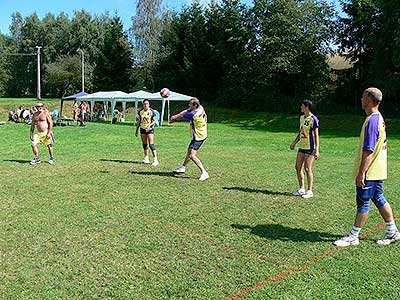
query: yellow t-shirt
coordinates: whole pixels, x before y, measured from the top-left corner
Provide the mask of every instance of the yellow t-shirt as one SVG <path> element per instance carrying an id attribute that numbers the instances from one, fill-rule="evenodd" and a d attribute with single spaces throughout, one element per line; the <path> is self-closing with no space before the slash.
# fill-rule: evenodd
<path id="1" fill-rule="evenodd" d="M 194 140 L 198 141 L 205 140 L 207 137 L 207 116 L 205 111 L 203 107 L 201 105 L 195 110 L 189 110 L 184 114 L 183 119 L 189 121 L 190 121 L 190 130 L 192 134 Z"/>
<path id="2" fill-rule="evenodd" d="M 303 115 L 300 118 L 300 138 L 299 143 L 298 145 L 300 149 L 311 150 L 315 150 L 315 147 L 314 132 L 319 126 L 319 121 L 318 119 L 315 115 L 311 114 L 307 116 Z"/>
<path id="3" fill-rule="evenodd" d="M 359 143 L 356 154 L 353 174 L 356 178 L 360 168 L 363 151 L 372 151 L 372 161 L 366 173 L 366 180 L 382 180 L 387 178 L 387 140 L 384 120 L 381 114 L 378 112 L 367 116 L 362 127 L 360 137 Z"/>
<path id="4" fill-rule="evenodd" d="M 149 125 L 152 121 L 154 117 L 155 119 L 155 114 L 154 110 L 150 108 L 151 109 L 145 110 L 143 109 L 138 112 L 140 125 L 140 128 L 144 129 L 148 128 Z"/>

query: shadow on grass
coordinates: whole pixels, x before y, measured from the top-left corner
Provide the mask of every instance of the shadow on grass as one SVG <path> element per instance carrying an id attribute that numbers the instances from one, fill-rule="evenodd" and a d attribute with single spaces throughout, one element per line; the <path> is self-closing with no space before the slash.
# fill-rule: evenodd
<path id="1" fill-rule="evenodd" d="M 287 192 L 272 191 L 259 189 L 246 188 L 242 187 L 223 187 L 224 190 L 235 190 L 243 192 L 252 193 L 260 193 L 268 195 L 276 195 L 289 196 L 293 196 L 291 193 Z"/>
<path id="2" fill-rule="evenodd" d="M 100 159 L 100 161 L 109 162 L 123 163 L 138 164 L 142 164 L 142 162 L 134 161 L 125 160 L 111 159 Z"/>
<path id="3" fill-rule="evenodd" d="M 4 160 L 2 161 L 9 162 L 14 162 L 22 164 L 29 164 L 30 162 L 30 160 L 23 160 L 12 159 L 8 160 Z"/>
<path id="4" fill-rule="evenodd" d="M 169 177 L 173 177 L 183 179 L 191 179 L 192 177 L 187 176 L 183 176 L 179 174 L 177 174 L 171 171 L 172 172 L 158 172 L 140 171 L 129 171 L 130 174 L 145 175 L 154 176 Z"/>
<path id="5" fill-rule="evenodd" d="M 341 236 L 328 233 L 315 231 L 309 231 L 299 228 L 293 228 L 285 226 L 278 224 L 265 224 L 253 226 L 237 224 L 232 224 L 231 227 L 242 230 L 249 230 L 251 234 L 256 235 L 260 237 L 272 240 L 290 241 L 299 242 L 325 242 L 334 241 Z"/>

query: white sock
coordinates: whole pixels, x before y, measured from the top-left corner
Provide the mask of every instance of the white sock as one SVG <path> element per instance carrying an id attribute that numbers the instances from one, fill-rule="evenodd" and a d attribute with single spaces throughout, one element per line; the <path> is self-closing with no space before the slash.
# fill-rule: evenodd
<path id="1" fill-rule="evenodd" d="M 361 230 L 362 229 L 353 225 L 352 229 L 350 233 L 352 235 L 356 237 L 358 237 L 360 233 Z"/>
<path id="2" fill-rule="evenodd" d="M 393 221 L 388 222 L 386 223 L 387 231 L 388 232 L 392 233 L 398 230 L 396 226 L 394 219 Z"/>

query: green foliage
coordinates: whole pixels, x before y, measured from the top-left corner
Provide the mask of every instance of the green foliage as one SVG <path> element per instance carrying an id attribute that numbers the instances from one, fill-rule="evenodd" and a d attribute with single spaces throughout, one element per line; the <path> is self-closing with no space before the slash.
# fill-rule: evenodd
<path id="1" fill-rule="evenodd" d="M 48 153 L 43 145 L 39 148 L 43 164 L 35 166 L 27 164 L 32 157 L 29 139 L 29 126 L 22 124 L 8 124 L 0 126 L 0 141 L 2 180 L 0 199 L 1 298 L 9 300 L 26 299 L 74 299 L 78 300 L 111 299 L 139 299 L 214 300 L 227 299 L 241 290 L 257 288 L 239 299 L 316 299 L 397 299 L 399 293 L 400 247 L 396 244 L 379 248 L 374 241 L 383 236 L 384 228 L 372 232 L 362 239 L 359 246 L 335 251 L 331 241 L 350 230 L 354 216 L 355 202 L 354 182 L 350 175 L 362 117 L 318 115 L 321 121 L 321 158 L 314 163 L 314 199 L 306 199 L 287 195 L 298 186 L 294 166 L 296 154 L 288 149 L 296 134 L 299 117 L 227 110 L 218 112 L 218 117 L 227 123 L 209 123 L 209 137 L 198 154 L 212 177 L 206 182 L 198 182 L 199 171 L 192 162 L 183 176 L 174 176 L 171 171 L 182 162 L 190 137 L 187 123 L 175 123 L 169 127 L 155 129 L 155 140 L 161 164 L 156 168 L 141 164 L 143 152 L 140 139 L 133 136 L 134 126 L 88 123 L 87 127 L 71 126 L 54 128 L 57 165 L 46 164 Z M 397 135 L 389 133 L 389 178 L 385 183 L 385 194 L 399 217 L 398 187 L 400 183 L 400 144 L 399 119 L 387 124 Z M 362 233 L 383 223 L 376 208 L 371 208 L 370 217 Z M 0 110 L 18 102 L 0 100 Z M 263 286 L 257 284 L 283 273 Z M 51 101 L 49 107 L 59 106 L 59 101 Z M 206 107 L 208 113 L 215 114 L 214 110 Z"/>
<path id="2" fill-rule="evenodd" d="M 122 90 L 129 91 L 132 85 L 130 81 L 131 80 L 132 60 L 132 54 L 129 42 L 127 36 L 123 30 L 123 26 L 119 17 L 114 17 L 109 25 L 106 29 L 103 43 L 98 54 L 93 72 L 94 80 L 94 89 L 106 91 Z"/>
<path id="3" fill-rule="evenodd" d="M 346 50 L 346 56 L 354 62 L 354 66 L 350 78 L 346 78 L 343 82 L 343 86 L 347 99 L 347 105 L 351 105 L 351 103 L 357 101 L 358 96 L 362 90 L 369 86 L 376 86 L 383 91 L 384 99 L 387 103 L 387 113 L 398 116 L 399 112 L 400 96 L 400 78 L 399 74 L 400 70 L 400 25 L 398 21 L 400 17 L 400 1 L 364 0 L 351 0 L 343 2 L 343 10 L 347 15 L 339 20 L 340 32 L 339 37 L 339 41 L 343 50 Z M 355 96 L 353 91 L 356 91 Z"/>
<path id="4" fill-rule="evenodd" d="M 170 51 L 168 56 L 161 60 L 154 74 L 157 88 L 167 85 L 207 101 L 234 107 L 250 107 L 261 108 L 271 111 L 295 111 L 300 97 L 309 97 L 315 100 L 322 100 L 329 80 L 329 69 L 327 65 L 325 53 L 329 50 L 329 42 L 334 36 L 335 31 L 333 26 L 334 10 L 324 1 L 256 1 L 252 7 L 248 7 L 236 0 L 212 2 L 205 10 L 197 0 L 189 6 L 183 8 L 181 12 L 173 17 L 171 26 L 162 33 L 162 46 Z"/>
<path id="5" fill-rule="evenodd" d="M 78 54 L 73 56 L 59 56 L 57 60 L 53 63 L 47 64 L 45 66 L 45 79 L 44 83 L 48 88 L 48 92 L 53 95 L 58 95 L 62 96 L 74 94 L 78 89 L 81 83 L 82 78 L 81 71 L 81 58 Z"/>

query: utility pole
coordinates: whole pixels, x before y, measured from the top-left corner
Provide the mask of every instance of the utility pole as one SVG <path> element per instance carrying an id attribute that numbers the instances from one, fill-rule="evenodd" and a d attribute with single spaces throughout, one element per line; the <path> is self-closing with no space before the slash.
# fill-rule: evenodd
<path id="1" fill-rule="evenodd" d="M 77 51 L 81 53 L 81 67 L 82 71 L 81 69 L 82 75 L 81 74 L 82 78 L 82 87 L 81 91 L 84 92 L 84 81 L 85 83 L 84 73 L 85 69 L 84 68 L 84 51 L 82 49 L 78 48 Z"/>
<path id="2" fill-rule="evenodd" d="M 39 46 L 36 46 L 37 52 L 37 99 L 40 100 L 41 98 L 41 83 L 40 76 L 41 78 L 40 69 L 40 49 L 43 47 Z"/>

